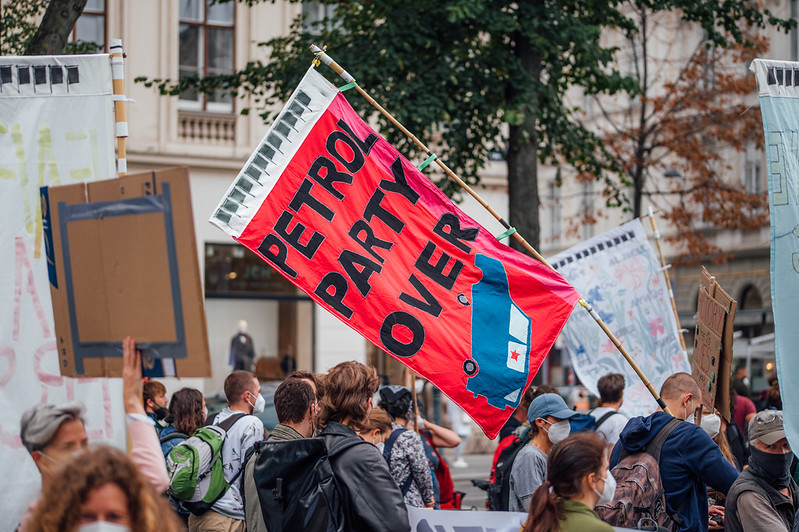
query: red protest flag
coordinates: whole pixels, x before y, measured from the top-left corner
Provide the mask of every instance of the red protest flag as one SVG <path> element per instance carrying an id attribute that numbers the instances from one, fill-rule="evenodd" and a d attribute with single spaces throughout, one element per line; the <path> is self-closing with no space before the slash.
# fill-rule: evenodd
<path id="1" fill-rule="evenodd" d="M 458 209 L 439 189 L 357 115 L 337 89 L 311 68 L 212 216 L 211 221 L 260 256 L 327 310 L 379 347 L 433 383 L 463 408 L 492 439 L 513 411 L 571 313 L 580 295 L 554 270 L 497 242 L 488 231 Z"/>

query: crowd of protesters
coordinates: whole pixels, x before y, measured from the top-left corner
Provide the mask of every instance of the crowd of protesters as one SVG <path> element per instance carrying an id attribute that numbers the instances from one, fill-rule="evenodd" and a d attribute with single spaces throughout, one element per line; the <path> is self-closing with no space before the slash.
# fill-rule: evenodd
<path id="1" fill-rule="evenodd" d="M 104 445 L 89 445 L 82 404 L 38 405 L 22 414 L 20 438 L 41 474 L 41 493 L 31 503 L 17 530 L 23 531 L 195 531 L 338 530 L 381 531 L 410 530 L 408 508 L 460 508 L 441 448 L 462 449 L 465 435 L 417 416 L 411 389 L 395 385 L 380 387 L 375 369 L 356 362 L 342 362 L 322 376 L 295 370 L 277 388 L 273 397 L 278 423 L 269 434 L 257 416 L 266 405 L 258 378 L 246 370 L 235 370 L 225 379 L 226 408 L 210 417 L 202 392 L 184 387 L 167 398 L 166 388 L 157 382 L 142 380 L 140 356 L 131 337 L 123 341 L 123 399 L 129 438 L 128 454 Z M 554 388 L 544 385 L 529 389 L 501 432 L 493 467 L 506 449 L 518 446 L 508 469 L 508 510 L 527 513 L 523 531 L 611 531 L 612 512 L 618 512 L 625 465 L 632 458 L 656 449 L 663 498 L 662 519 L 652 514 L 653 530 L 659 523 L 673 530 L 790 531 L 798 528 L 799 493 L 793 474 L 797 462 L 785 435 L 777 379 L 754 403 L 739 367 L 732 381 L 729 422 L 718 412 L 702 411 L 701 391 L 690 374 L 678 373 L 666 379 L 659 391 L 664 407 L 648 416 L 628 418 L 622 414 L 624 377 L 612 373 L 599 379 L 597 407 L 582 413 L 570 408 Z M 167 459 L 179 454 L 199 428 L 211 426 L 224 428 L 219 457 L 225 488 L 221 495 L 203 506 L 189 505 L 171 490 Z M 271 515 L 281 497 L 296 498 L 307 523 L 284 525 L 290 517 Z M 279 466 L 290 471 L 268 487 L 263 472 Z M 305 460 L 321 449 L 312 477 L 301 477 Z M 310 492 L 317 502 L 302 501 L 300 488 Z M 575 428 L 586 419 L 586 429 Z"/>

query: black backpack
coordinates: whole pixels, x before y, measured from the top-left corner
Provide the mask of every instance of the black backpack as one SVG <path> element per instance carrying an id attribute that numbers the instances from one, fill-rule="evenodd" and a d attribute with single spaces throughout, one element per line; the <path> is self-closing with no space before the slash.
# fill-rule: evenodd
<path id="1" fill-rule="evenodd" d="M 531 432 L 528 428 L 520 437 L 516 437 L 510 445 L 501 451 L 495 469 L 494 482 L 489 484 L 487 490 L 489 509 L 496 511 L 509 511 L 510 489 L 510 478 L 513 464 L 517 455 L 524 446 L 528 444 L 532 437 Z"/>
<path id="2" fill-rule="evenodd" d="M 307 438 L 287 441 L 264 440 L 255 444 L 245 467 L 243 492 L 247 530 L 251 532 L 306 531 L 346 531 L 345 515 L 329 458 L 363 441 L 356 439 L 346 439 L 328 450 L 322 438 Z"/>

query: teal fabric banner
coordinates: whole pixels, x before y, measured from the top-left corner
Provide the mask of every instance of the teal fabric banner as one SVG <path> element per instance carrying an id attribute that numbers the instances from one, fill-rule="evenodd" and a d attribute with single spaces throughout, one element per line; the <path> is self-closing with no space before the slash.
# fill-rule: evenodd
<path id="1" fill-rule="evenodd" d="M 799 380 L 799 328 L 796 323 L 799 319 L 799 202 L 799 62 L 770 61 L 757 59 L 751 66 L 756 75 L 765 135 L 765 142 L 768 165 L 768 186 L 771 232 L 770 255 L 771 291 L 775 330 L 775 352 L 780 389 L 784 412 L 785 431 L 793 448 L 799 450 L 799 389 L 796 385 Z"/>

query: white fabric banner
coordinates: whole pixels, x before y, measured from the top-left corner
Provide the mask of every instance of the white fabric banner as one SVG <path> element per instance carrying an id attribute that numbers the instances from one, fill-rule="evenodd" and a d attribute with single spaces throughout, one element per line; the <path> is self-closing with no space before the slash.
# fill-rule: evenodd
<path id="1" fill-rule="evenodd" d="M 518 532 L 526 522 L 527 514 L 518 512 L 443 510 L 432 510 L 412 507 L 408 506 L 408 513 L 412 532 Z"/>
<path id="2" fill-rule="evenodd" d="M 799 387 L 794 387 L 799 377 L 799 354 L 796 347 L 799 342 L 797 302 L 799 298 L 799 156 L 799 62 L 776 61 L 756 59 L 750 67 L 756 76 L 765 136 L 765 145 L 768 164 L 768 185 L 771 235 L 770 250 L 770 279 L 775 332 L 774 347 L 784 415 L 785 432 L 793 449 L 799 449 Z"/>
<path id="3" fill-rule="evenodd" d="M 21 414 L 35 404 L 80 400 L 87 406 L 87 430 L 90 442 L 105 441 L 118 446 L 125 446 L 124 417 L 122 406 L 121 379 L 73 379 L 60 377 L 46 257 L 42 231 L 42 217 L 39 190 L 41 186 L 69 184 L 114 177 L 114 125 L 111 71 L 108 55 L 76 56 L 0 57 L 0 213 L 0 345 L 0 470 L 4 472 L 5 486 L 0 503 L 0 530 L 14 530 L 27 507 L 38 495 L 40 476 L 31 458 L 22 445 L 19 436 Z"/>
<path id="4" fill-rule="evenodd" d="M 616 335 L 657 391 L 668 376 L 676 372 L 692 373 L 689 361 L 680 344 L 676 323 L 660 262 L 648 241 L 640 221 L 636 219 L 620 227 L 590 239 L 547 260 L 593 305 L 607 326 Z M 585 387 L 598 398 L 597 382 L 604 374 L 617 373 L 624 374 L 626 385 L 622 410 L 627 415 L 648 415 L 657 408 L 657 404 L 643 383 L 606 335 L 589 314 L 578 306 L 572 314 L 563 332 L 575 371 Z"/>

